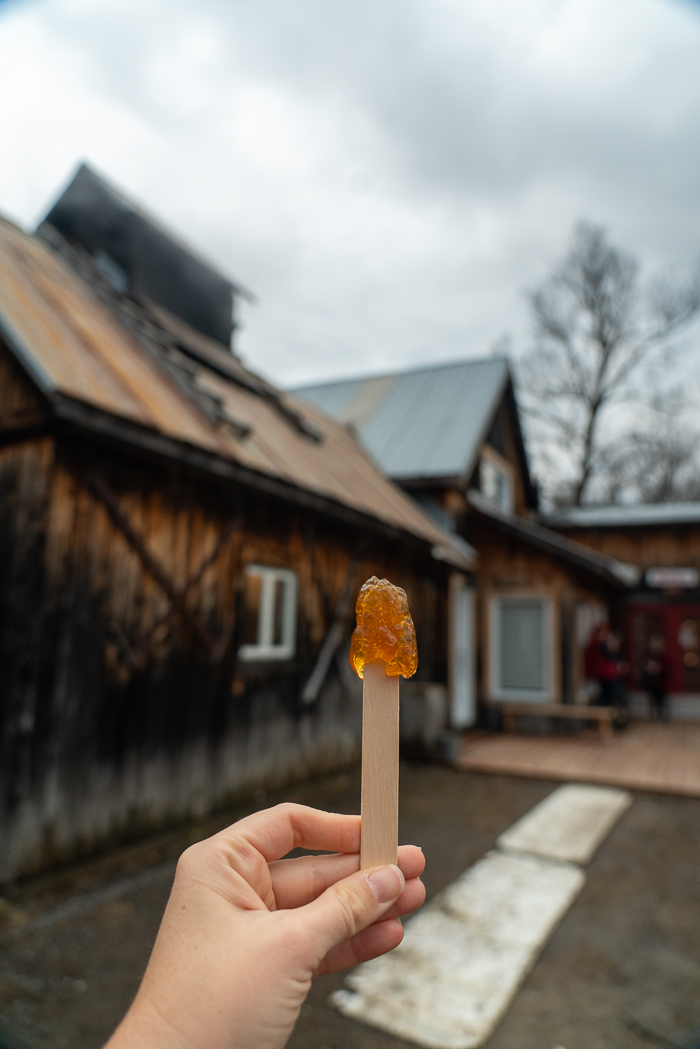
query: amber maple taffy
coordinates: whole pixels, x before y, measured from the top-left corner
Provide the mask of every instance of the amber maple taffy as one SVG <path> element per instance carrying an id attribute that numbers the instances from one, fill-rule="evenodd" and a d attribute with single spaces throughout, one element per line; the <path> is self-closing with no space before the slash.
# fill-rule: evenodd
<path id="1" fill-rule="evenodd" d="M 416 672 L 417 654 L 415 632 L 405 592 L 385 579 L 373 576 L 361 587 L 356 604 L 357 625 L 352 637 L 350 656 L 351 665 L 363 682 L 362 783 L 361 790 L 361 868 L 384 864 L 396 864 L 398 859 L 399 714 L 399 675 L 408 678 Z"/>

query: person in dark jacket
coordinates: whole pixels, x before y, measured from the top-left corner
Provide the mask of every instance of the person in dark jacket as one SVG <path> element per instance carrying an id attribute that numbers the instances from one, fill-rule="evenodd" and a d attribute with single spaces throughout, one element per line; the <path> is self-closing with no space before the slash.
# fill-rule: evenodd
<path id="1" fill-rule="evenodd" d="M 592 631 L 584 652 L 584 673 L 586 680 L 596 683 L 597 688 L 594 702 L 600 702 L 601 682 L 604 676 L 604 668 L 606 660 L 606 648 L 605 644 L 610 631 L 609 625 L 605 623 L 600 623 Z"/>
<path id="2" fill-rule="evenodd" d="M 601 701 L 603 705 L 620 708 L 626 707 L 624 680 L 628 667 L 621 654 L 621 640 L 620 635 L 610 631 L 604 643 L 603 677 L 601 679 Z"/>
<path id="3" fill-rule="evenodd" d="M 649 639 L 640 667 L 641 671 L 642 686 L 649 696 L 649 714 L 650 720 L 670 720 L 670 715 L 667 693 L 668 689 L 670 666 L 666 650 L 665 638 L 660 635 L 653 635 Z"/>

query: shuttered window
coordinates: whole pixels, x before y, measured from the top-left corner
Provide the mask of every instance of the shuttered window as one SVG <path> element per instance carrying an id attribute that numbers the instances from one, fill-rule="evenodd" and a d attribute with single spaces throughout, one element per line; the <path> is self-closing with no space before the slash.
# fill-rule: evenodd
<path id="1" fill-rule="evenodd" d="M 547 697 L 549 692 L 549 673 L 551 649 L 549 602 L 543 598 L 504 598 L 494 598 L 492 609 L 492 687 L 496 696 L 504 698 L 540 700 Z"/>

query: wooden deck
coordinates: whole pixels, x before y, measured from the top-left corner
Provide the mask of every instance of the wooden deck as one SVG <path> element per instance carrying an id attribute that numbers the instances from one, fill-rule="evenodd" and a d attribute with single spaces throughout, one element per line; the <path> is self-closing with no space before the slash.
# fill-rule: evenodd
<path id="1" fill-rule="evenodd" d="M 474 732 L 465 735 L 458 766 L 466 770 L 558 780 L 609 784 L 636 790 L 700 797 L 700 723 L 655 724 L 635 722 L 609 740 L 602 742 L 596 733 L 588 731 L 574 737 L 556 736 L 508 735 Z"/>

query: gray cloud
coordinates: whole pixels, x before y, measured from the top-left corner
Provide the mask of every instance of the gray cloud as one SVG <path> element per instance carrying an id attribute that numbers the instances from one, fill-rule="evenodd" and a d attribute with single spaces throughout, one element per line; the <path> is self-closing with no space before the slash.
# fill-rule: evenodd
<path id="1" fill-rule="evenodd" d="M 0 92 L 14 102 L 0 114 L 0 139 L 9 162 L 0 166 L 0 207 L 28 223 L 40 214 L 73 164 L 85 156 L 260 296 L 260 305 L 247 311 L 241 347 L 251 362 L 282 382 L 396 367 L 428 360 L 485 353 L 505 330 L 526 342 L 527 315 L 521 291 L 537 282 L 566 243 L 573 222 L 581 216 L 609 225 L 613 237 L 652 266 L 690 263 L 700 251 L 700 213 L 696 206 L 700 167 L 698 135 L 700 5 L 675 0 L 577 0 L 474 0 L 356 0 L 352 5 L 316 0 L 89 0 L 37 0 L 0 7 Z"/>

